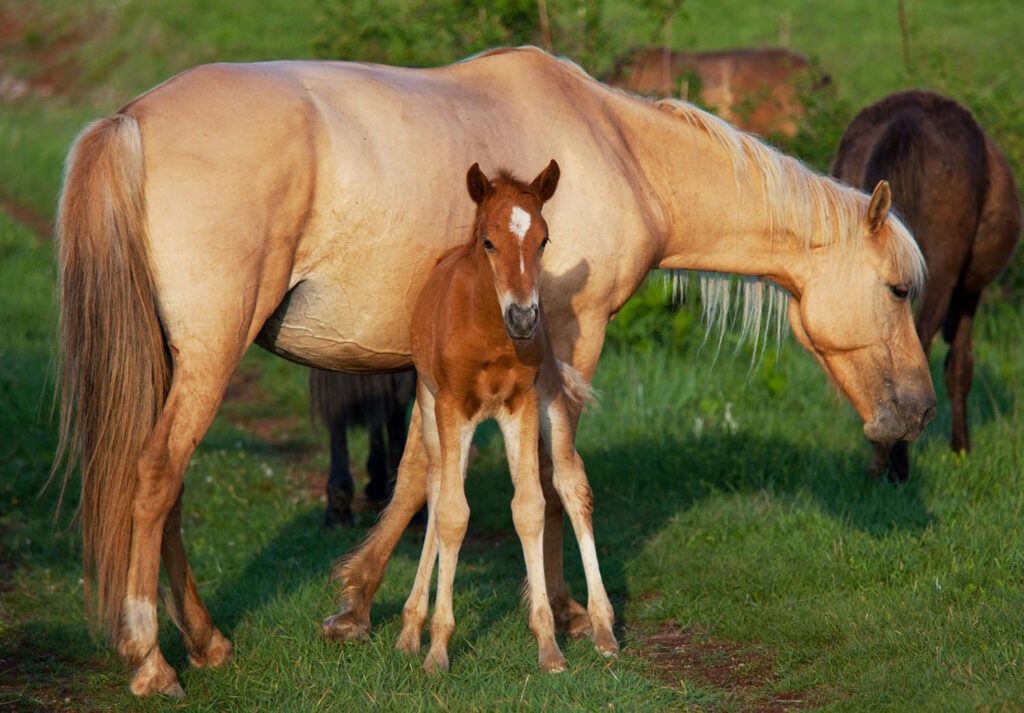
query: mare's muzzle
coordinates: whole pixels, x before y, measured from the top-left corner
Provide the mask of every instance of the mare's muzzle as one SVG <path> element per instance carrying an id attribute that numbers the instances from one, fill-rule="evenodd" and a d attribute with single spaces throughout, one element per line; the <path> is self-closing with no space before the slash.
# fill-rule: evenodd
<path id="1" fill-rule="evenodd" d="M 512 339 L 528 339 L 532 337 L 536 329 L 539 318 L 539 307 L 535 304 L 525 307 L 512 302 L 505 310 L 504 319 L 507 332 Z"/>
<path id="2" fill-rule="evenodd" d="M 925 428 L 935 417 L 938 405 L 933 391 L 930 395 L 923 395 L 916 398 L 912 397 L 894 398 L 887 403 L 879 405 L 875 416 L 871 421 L 864 424 L 864 433 L 872 442 L 890 444 L 899 441 L 909 441 L 917 439 Z"/>

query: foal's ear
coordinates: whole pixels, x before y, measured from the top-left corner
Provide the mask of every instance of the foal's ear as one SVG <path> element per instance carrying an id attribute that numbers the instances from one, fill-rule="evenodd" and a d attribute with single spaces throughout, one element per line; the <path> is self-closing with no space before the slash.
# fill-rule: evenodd
<path id="1" fill-rule="evenodd" d="M 881 227 L 891 208 L 891 190 L 888 182 L 884 180 L 880 180 L 876 186 L 870 200 L 867 213 L 867 221 L 870 233 L 874 233 Z"/>
<path id="2" fill-rule="evenodd" d="M 556 161 L 552 159 L 549 164 L 534 180 L 531 184 L 531 188 L 536 191 L 540 198 L 542 203 L 550 199 L 554 193 L 556 189 L 560 175 L 560 169 Z"/>
<path id="3" fill-rule="evenodd" d="M 467 172 L 467 185 L 469 193 L 474 202 L 478 204 L 482 203 L 491 189 L 489 181 L 480 168 L 478 163 L 474 163 Z"/>

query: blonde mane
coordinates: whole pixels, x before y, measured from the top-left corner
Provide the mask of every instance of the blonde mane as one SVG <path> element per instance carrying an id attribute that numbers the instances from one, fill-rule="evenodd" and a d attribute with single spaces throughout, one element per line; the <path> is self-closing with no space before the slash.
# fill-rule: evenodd
<path id="1" fill-rule="evenodd" d="M 733 159 L 737 185 L 748 177 L 760 180 L 769 235 L 775 240 L 782 225 L 802 225 L 810 228 L 800 232 L 801 247 L 810 250 L 812 235 L 827 243 L 837 238 L 843 255 L 854 257 L 860 246 L 860 228 L 867 206 L 867 198 L 863 192 L 814 171 L 714 115 L 678 100 L 666 99 L 653 102 L 654 106 L 704 132 Z M 709 330 L 713 327 L 723 333 L 738 320 L 740 324 L 740 343 L 752 340 L 756 357 L 763 335 L 773 331 L 780 342 L 789 295 L 781 287 L 758 278 L 699 272 L 704 317 Z M 889 248 L 898 273 L 914 295 L 922 288 L 926 274 L 924 259 L 916 242 L 896 214 L 889 216 L 893 239 L 889 241 Z M 671 271 L 674 297 L 684 295 L 688 282 L 685 271 Z"/>

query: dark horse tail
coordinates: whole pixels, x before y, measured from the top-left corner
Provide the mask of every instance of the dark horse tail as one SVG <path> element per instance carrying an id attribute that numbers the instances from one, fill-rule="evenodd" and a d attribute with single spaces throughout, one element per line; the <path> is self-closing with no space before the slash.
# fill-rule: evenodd
<path id="1" fill-rule="evenodd" d="M 137 480 L 137 459 L 163 406 L 169 387 L 171 364 L 156 309 L 154 281 L 148 257 L 142 140 L 138 122 L 133 116 L 117 114 L 89 125 L 77 138 L 67 161 L 57 224 L 60 318 L 60 355 L 59 359 L 60 437 L 51 477 L 63 471 L 62 500 L 70 475 L 78 464 L 81 472 L 81 498 L 76 516 L 82 526 L 87 608 L 93 616 L 92 593 L 94 585 L 98 596 L 98 617 L 113 640 L 119 632 L 128 571 L 133 501 Z"/>

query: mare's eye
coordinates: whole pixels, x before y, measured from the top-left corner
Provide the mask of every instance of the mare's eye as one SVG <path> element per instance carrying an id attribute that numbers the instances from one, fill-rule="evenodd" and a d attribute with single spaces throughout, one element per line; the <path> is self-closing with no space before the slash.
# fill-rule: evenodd
<path id="1" fill-rule="evenodd" d="M 483 236 L 482 243 L 485 251 L 489 253 L 493 253 L 495 249 L 493 243 L 487 238 Z"/>
<path id="2" fill-rule="evenodd" d="M 541 243 L 540 246 L 540 250 L 542 253 L 550 242 L 550 239 L 546 236 Z"/>
<path id="3" fill-rule="evenodd" d="M 908 298 L 909 294 L 909 289 L 901 285 L 890 285 L 889 289 L 893 296 L 900 300 L 904 300 Z"/>

